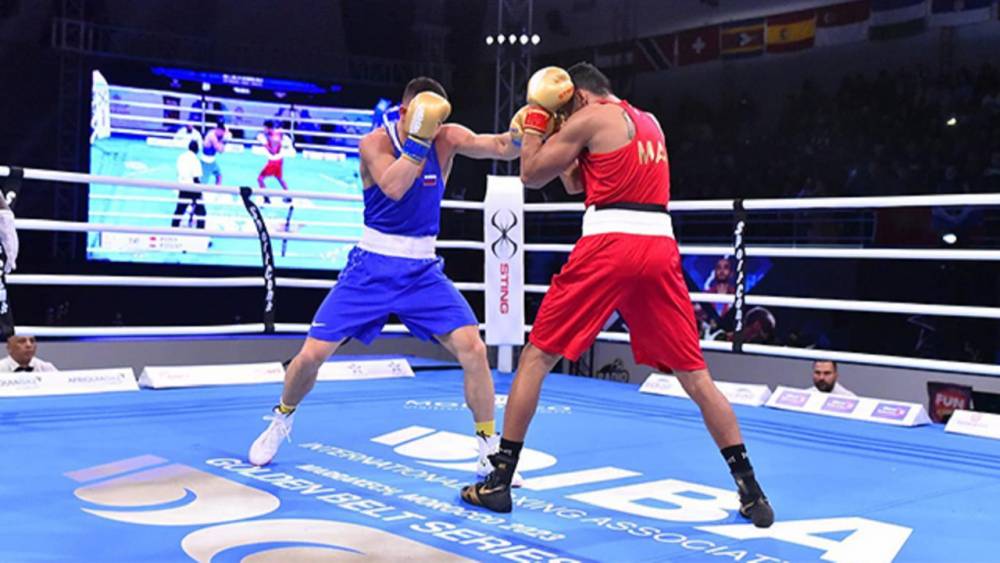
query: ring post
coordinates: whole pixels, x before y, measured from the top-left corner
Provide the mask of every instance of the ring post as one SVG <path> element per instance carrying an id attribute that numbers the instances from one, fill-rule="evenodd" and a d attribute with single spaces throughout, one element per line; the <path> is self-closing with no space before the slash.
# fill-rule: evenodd
<path id="1" fill-rule="evenodd" d="M 275 333 L 275 271 L 273 250 L 272 245 L 263 216 L 251 199 L 253 192 L 251 187 L 240 187 L 240 196 L 246 210 L 251 217 L 258 235 L 261 248 L 265 294 L 265 298 L 263 314 L 264 333 Z"/>
<path id="2" fill-rule="evenodd" d="M 736 282 L 734 301 L 733 307 L 735 312 L 735 324 L 733 340 L 733 351 L 741 354 L 743 350 L 746 286 L 746 267 L 745 230 L 747 222 L 747 215 L 742 199 L 736 199 L 734 203 L 735 224 L 734 231 L 734 250 Z"/>
<path id="3" fill-rule="evenodd" d="M 504 373 L 510 373 L 513 369 L 513 346 L 524 345 L 524 284 L 523 185 L 517 176 L 487 176 L 487 189 L 484 214 L 484 235 L 485 247 L 484 258 L 486 344 L 499 346 L 497 368 Z"/>

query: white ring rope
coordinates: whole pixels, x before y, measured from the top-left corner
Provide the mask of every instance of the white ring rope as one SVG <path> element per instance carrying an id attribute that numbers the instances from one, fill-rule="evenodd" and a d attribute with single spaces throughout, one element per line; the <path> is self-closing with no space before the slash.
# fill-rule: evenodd
<path id="1" fill-rule="evenodd" d="M 970 374 L 1000 376 L 1000 365 L 915 358 L 901 356 L 881 355 L 825 350 L 786 347 L 770 345 L 754 344 L 743 344 L 743 352 L 771 356 L 777 356 L 806 359 L 824 359 L 850 363 L 856 363 L 894 367 L 899 367 Z"/>
<path id="2" fill-rule="evenodd" d="M 746 305 L 880 313 L 919 314 L 972 318 L 1000 319 L 1000 308 L 912 303 L 747 295 Z M 963 195 L 796 199 L 792 200 L 748 200 L 742 203 L 747 210 L 839 209 L 971 205 L 1000 205 L 1000 194 L 971 194 Z M 917 260 L 1000 260 L 999 250 L 790 247 L 751 246 L 745 249 L 748 256 L 811 258 L 843 258 Z M 990 375 L 1000 375 L 1000 366 L 972 363 L 750 344 L 745 344 L 742 349 L 748 353 L 811 359 L 829 359 L 867 364 Z M 32 275 L 15 273 L 8 281 L 15 285 L 85 285 L 183 287 L 259 287 L 265 284 L 263 278 L 249 277 L 210 278 Z M 258 333 L 264 331 L 264 324 L 254 324 L 189 327 L 21 327 L 22 332 L 48 336 L 186 335 Z M 256 234 L 184 228 L 156 228 L 26 219 L 18 220 L 19 229 L 79 232 L 123 232 L 256 239 Z M 191 190 L 239 195 L 240 188 L 143 180 L 24 168 L 25 179 L 80 183 L 92 182 L 153 188 Z M 362 201 L 361 197 L 308 192 L 279 192 L 255 189 L 255 194 L 341 201 Z M 731 211 L 732 201 L 707 200 L 674 203 L 671 210 L 698 210 Z M 336 280 L 276 278 L 276 286 L 298 288 L 330 288 Z M 274 232 L 271 236 L 277 239 L 334 242 L 357 242 L 356 238 Z M 734 249 L 726 246 L 681 246 L 682 254 L 730 255 Z M 563 204 L 527 204 L 524 211 L 583 211 L 582 203 Z M 569 244 L 524 244 L 524 251 L 570 252 L 574 247 Z M 690 295 L 693 302 L 731 303 L 731 295 L 695 292 Z M 437 247 L 482 250 L 486 244 L 478 241 L 439 241 Z M 480 202 L 444 201 L 442 207 L 483 210 L 485 206 Z M 701 341 L 702 349 L 731 351 L 734 344 L 720 341 Z M 280 332 L 305 332 L 310 325 L 277 323 L 274 328 Z M 598 338 L 616 342 L 629 342 L 629 334 L 602 332 Z M 484 291 L 484 283 L 459 282 L 454 285 L 465 291 Z M 525 292 L 545 293 L 549 286 L 525 283 Z M 402 325 L 389 325 L 385 332 L 407 332 Z M 0 165 L 0 176 L 10 175 L 10 169 Z"/>
<path id="3" fill-rule="evenodd" d="M 203 123 L 198 121 L 170 118 L 161 118 L 128 114 L 112 113 L 110 118 L 126 121 L 182 125 L 190 125 L 194 127 L 201 127 Z M 284 130 L 284 133 L 299 136 L 309 136 L 352 139 L 360 140 L 364 135 L 355 133 L 337 133 L 315 130 L 290 129 L 292 130 Z M 228 125 L 229 128 L 244 130 L 258 130 L 263 131 L 265 127 L 247 124 Z M 245 140 L 239 139 L 229 139 L 225 142 L 239 143 L 244 142 L 253 144 L 250 139 Z M 364 125 L 355 124 L 360 127 Z"/>
<path id="4" fill-rule="evenodd" d="M 753 354 L 817 360 L 831 360 L 849 363 L 855 363 L 893 367 L 899 367 L 969 374 L 1000 376 L 1000 366 L 987 364 L 913 358 L 902 356 L 880 355 L 805 348 L 796 348 L 757 344 L 743 344 L 742 348 L 744 352 Z M 701 349 L 707 350 L 732 352 L 732 342 L 700 340 Z M 624 343 L 630 342 L 628 333 L 608 332 L 601 332 L 598 337 L 601 340 Z"/>
<path id="5" fill-rule="evenodd" d="M 903 196 L 881 196 L 822 198 L 765 199 L 750 199 L 742 201 L 744 208 L 749 211 L 837 209 L 880 208 L 944 206 L 1000 206 L 1000 193 L 988 194 L 958 194 Z M 735 200 L 687 200 L 683 201 L 671 201 L 668 205 L 668 211 L 733 211 Z M 563 211 L 584 212 L 585 208 L 583 203 L 529 203 L 524 205 L 524 212 L 544 212 Z"/>
<path id="6" fill-rule="evenodd" d="M 262 120 L 283 121 L 292 121 L 296 123 L 311 123 L 330 124 L 345 127 L 371 127 L 372 110 L 359 110 L 369 112 L 369 119 L 356 121 L 317 117 L 313 118 L 304 118 L 297 116 L 281 116 L 223 110 L 196 108 L 157 103 L 131 101 L 127 100 L 115 100 L 112 106 L 128 106 L 151 109 L 160 109 L 164 111 L 178 114 L 185 113 L 196 115 L 204 114 L 212 116 L 223 115 L 245 118 L 258 118 Z M 228 128 L 241 129 L 261 129 L 261 127 L 252 125 L 248 123 L 226 123 Z M 199 127 L 203 125 L 213 126 L 214 122 L 209 119 L 203 121 L 188 119 L 188 123 Z M 324 108 L 324 112 L 333 113 L 349 113 L 348 110 L 328 108 Z M 112 117 L 130 116 L 134 114 L 120 113 L 110 113 Z M 166 123 L 169 118 L 159 119 L 152 118 Z M 297 127 L 294 131 L 301 131 Z"/>
<path id="7" fill-rule="evenodd" d="M 86 184 L 90 183 L 170 190 L 179 190 L 226 194 L 240 196 L 240 187 L 209 184 L 194 184 L 97 175 L 81 173 L 24 168 L 24 179 L 29 180 L 38 180 L 60 182 L 74 184 Z M 256 195 L 344 202 L 363 202 L 363 195 L 330 194 L 322 192 L 289 190 L 281 191 L 271 188 L 251 187 L 252 193 Z M 484 209 L 484 203 L 459 200 L 443 200 L 441 208 L 480 210 Z M 10 176 L 10 167 L 0 165 L 0 177 Z"/>
<path id="8" fill-rule="evenodd" d="M 293 104 L 285 104 L 252 100 L 244 100 L 233 98 L 224 98 L 178 91 L 171 91 L 116 85 L 109 85 L 109 89 L 127 92 L 133 92 L 141 94 L 157 94 L 171 97 L 186 98 L 192 101 L 198 101 L 204 98 L 205 102 L 244 103 L 251 106 L 258 105 L 268 105 L 291 109 Z M 374 116 L 374 110 L 347 108 L 334 108 L 327 106 L 318 106 L 294 104 L 295 108 L 324 111 L 333 111 L 339 113 Z M 214 114 L 223 113 L 239 114 L 237 112 L 227 112 L 223 110 L 215 110 L 211 108 L 196 108 L 181 106 L 166 105 L 166 108 L 177 111 L 183 111 L 199 113 L 205 112 Z M 118 99 L 111 102 L 112 104 L 125 103 L 131 103 L 127 100 Z M 262 117 L 280 117 L 262 115 Z"/>
<path id="9" fill-rule="evenodd" d="M 90 211 L 89 214 L 93 217 L 110 217 L 144 219 L 158 219 L 165 220 L 182 219 L 187 216 L 183 214 L 177 215 L 166 213 L 145 213 Z M 328 227 L 350 229 L 363 229 L 363 223 L 361 221 L 348 223 L 344 222 L 315 221 L 311 220 L 307 223 L 309 227 Z M 285 217 L 264 215 L 265 220 L 286 222 Z M 242 217 L 230 215 L 226 219 L 238 219 L 241 221 L 252 221 L 247 217 Z M 208 209 L 213 209 L 218 206 L 213 202 L 204 203 Z"/>
<path id="10" fill-rule="evenodd" d="M 152 276 L 74 275 L 43 274 L 12 274 L 7 277 L 7 283 L 11 285 L 92 286 L 125 287 L 221 287 L 229 288 L 242 287 L 263 287 L 264 281 L 262 277 L 235 277 L 201 278 Z"/>
<path id="11" fill-rule="evenodd" d="M 747 305 L 798 308 L 876 313 L 919 314 L 939 316 L 991 319 L 1000 319 L 1000 308 L 994 307 L 945 305 L 904 302 L 865 301 L 855 300 L 802 298 L 770 296 L 761 296 L 747 295 L 745 299 Z"/>
<path id="12" fill-rule="evenodd" d="M 117 327 L 68 327 L 46 326 L 18 326 L 17 331 L 22 334 L 43 337 L 80 337 L 103 336 L 162 336 L 195 335 L 261 334 L 265 328 L 263 323 L 249 324 L 212 325 L 196 326 L 139 326 Z"/>
<path id="13" fill-rule="evenodd" d="M 228 194 L 240 196 L 240 187 L 221 185 L 185 183 L 99 175 L 24 168 L 24 180 L 39 180 L 80 184 L 92 183 L 169 190 L 178 190 Z M 319 192 L 293 191 L 278 191 L 272 188 L 251 187 L 252 193 L 256 195 L 269 196 L 278 194 L 282 197 L 312 199 L 334 201 L 363 201 L 363 196 L 359 195 L 334 194 Z M 0 166 L 0 176 L 9 176 L 11 170 L 6 166 Z"/>
<path id="14" fill-rule="evenodd" d="M 184 227 L 148 227 L 124 225 L 33 219 L 18 219 L 17 226 L 18 230 L 65 232 L 106 232 L 207 237 L 247 239 L 257 239 L 258 235 L 254 232 L 213 230 Z M 360 237 L 349 237 L 329 235 L 310 235 L 280 231 L 269 232 L 271 239 L 342 243 L 357 243 Z M 449 249 L 483 250 L 485 244 L 479 241 L 441 240 L 436 243 L 436 248 Z"/>
<path id="15" fill-rule="evenodd" d="M 90 194 L 90 198 L 96 200 L 148 202 L 149 203 L 168 203 L 172 205 L 177 203 L 178 197 L 168 197 L 125 195 Z M 345 206 L 341 205 L 326 206 L 322 205 L 302 206 L 301 209 L 308 209 L 312 211 L 333 212 L 346 212 L 357 213 L 363 209 L 362 205 Z M 243 211 L 246 207 L 240 202 L 232 200 L 229 201 L 213 201 L 204 203 L 213 207 L 233 207 Z M 269 204 L 270 208 L 279 207 L 285 209 L 291 204 L 278 203 Z M 91 214 L 99 213 L 91 211 Z"/>
<path id="16" fill-rule="evenodd" d="M 111 127 L 112 133 L 124 133 L 147 137 L 147 145 L 170 148 L 186 148 L 186 144 L 182 144 L 183 140 L 179 141 L 175 132 L 146 129 L 133 129 L 121 127 Z M 301 149 L 321 149 L 326 152 L 345 152 L 353 154 L 359 153 L 357 147 L 337 145 L 326 145 L 295 142 L 293 147 Z M 229 145 L 249 145 L 257 147 L 261 147 L 265 144 L 255 139 L 236 139 L 228 141 Z M 172 143 L 150 143 L 151 138 L 161 139 L 165 141 L 175 141 Z M 306 158 L 307 151 L 303 150 L 302 158 Z M 264 152 L 256 153 L 264 157 Z"/>
<path id="17" fill-rule="evenodd" d="M 907 260 L 945 260 L 968 261 L 1000 261 L 1000 250 L 936 249 L 863 248 L 796 247 L 749 246 L 745 250 L 748 257 L 822 258 L 841 259 L 884 259 Z M 733 254 L 733 248 L 726 246 L 698 246 L 679 245 L 681 255 L 715 255 L 724 256 Z M 525 244 L 525 252 L 552 252 L 569 253 L 574 249 L 574 244 Z"/>

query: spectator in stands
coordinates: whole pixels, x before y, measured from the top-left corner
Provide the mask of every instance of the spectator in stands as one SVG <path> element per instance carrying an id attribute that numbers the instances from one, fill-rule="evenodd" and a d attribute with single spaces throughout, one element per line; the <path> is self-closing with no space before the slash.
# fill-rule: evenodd
<path id="1" fill-rule="evenodd" d="M 771 125 L 758 122 L 755 112 L 742 110 L 749 102 L 742 97 L 713 108 L 696 99 L 682 100 L 673 119 L 660 119 L 671 129 L 672 189 L 675 198 L 779 197 L 825 195 L 882 195 L 932 193 L 939 187 L 963 193 L 955 187 L 968 183 L 973 192 L 1000 190 L 1000 160 L 993 162 L 994 153 L 1000 151 L 1000 140 L 995 133 L 1000 127 L 1000 71 L 988 64 L 974 70 L 965 68 L 936 75 L 922 67 L 870 75 L 846 75 L 837 91 L 828 93 L 809 80 L 787 97 Z"/>
<path id="2" fill-rule="evenodd" d="M 744 322 L 744 327 L 743 338 L 745 343 L 770 344 L 774 342 L 775 338 L 776 321 L 773 315 L 766 309 L 762 307 L 754 307 L 747 312 Z"/>
<path id="3" fill-rule="evenodd" d="M 54 365 L 37 357 L 37 343 L 34 336 L 13 335 L 7 339 L 8 356 L 0 361 L 0 372 L 52 372 L 58 370 Z"/>
<path id="4" fill-rule="evenodd" d="M 838 382 L 838 367 L 837 362 L 830 360 L 818 360 L 813 363 L 813 386 L 808 388 L 810 390 L 837 395 L 853 397 L 857 396 Z"/>

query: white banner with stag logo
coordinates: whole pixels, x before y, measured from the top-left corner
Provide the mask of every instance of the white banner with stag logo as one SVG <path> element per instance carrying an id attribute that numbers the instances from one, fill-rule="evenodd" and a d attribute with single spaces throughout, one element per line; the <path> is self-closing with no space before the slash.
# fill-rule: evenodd
<path id="1" fill-rule="evenodd" d="M 500 176 L 488 176 L 484 215 L 485 231 L 485 303 L 486 343 L 490 345 L 524 345 L 524 287 L 523 186 L 518 177 Z"/>

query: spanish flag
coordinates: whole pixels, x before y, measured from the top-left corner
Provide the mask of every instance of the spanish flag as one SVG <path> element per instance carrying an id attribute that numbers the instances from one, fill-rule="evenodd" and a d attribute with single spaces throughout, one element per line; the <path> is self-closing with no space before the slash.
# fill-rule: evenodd
<path id="1" fill-rule="evenodd" d="M 772 53 L 797 51 L 809 48 L 814 45 L 816 33 L 816 10 L 805 10 L 771 17 L 767 18 L 767 31 L 766 36 L 767 52 Z"/>

